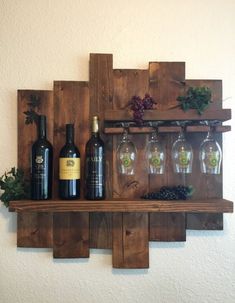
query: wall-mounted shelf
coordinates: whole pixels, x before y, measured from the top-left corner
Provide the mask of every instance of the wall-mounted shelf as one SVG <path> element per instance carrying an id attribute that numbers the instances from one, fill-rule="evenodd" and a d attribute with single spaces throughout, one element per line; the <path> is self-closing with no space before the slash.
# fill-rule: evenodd
<path id="1" fill-rule="evenodd" d="M 30 148 L 36 136 L 36 128 L 34 124 L 26 125 L 24 112 L 29 111 L 29 100 L 33 94 L 42 104 L 35 110 L 48 117 L 48 138 L 54 148 L 54 178 L 53 182 L 54 198 L 48 201 L 11 201 L 9 210 L 17 212 L 17 247 L 53 248 L 53 258 L 80 258 L 89 257 L 89 248 L 112 249 L 113 267 L 120 268 L 147 268 L 149 264 L 149 241 L 186 241 L 186 229 L 209 230 L 223 230 L 223 213 L 233 213 L 233 203 L 222 198 L 223 175 L 201 175 L 198 157 L 200 145 L 209 129 L 205 122 L 209 121 L 213 124 L 214 136 L 222 147 L 222 133 L 232 130 L 230 126 L 221 124 L 231 118 L 231 109 L 222 109 L 222 80 L 185 80 L 185 62 L 149 62 L 149 69 L 113 69 L 113 59 L 111 54 L 91 54 L 89 65 L 89 82 L 79 81 L 55 81 L 53 91 L 18 90 L 18 167 L 24 170 L 26 177 L 30 176 Z M 85 145 L 89 137 L 89 120 L 95 113 L 100 118 L 106 149 L 106 201 L 84 201 L 84 171 Z M 58 162 L 59 152 L 65 140 L 65 123 L 75 123 L 75 141 L 81 152 L 81 199 L 77 201 L 60 201 L 57 196 L 58 188 Z M 116 152 L 120 137 L 124 130 L 120 122 L 132 122 L 132 112 L 128 107 L 129 100 L 135 95 L 143 97 L 148 92 L 158 104 L 155 110 L 146 110 L 144 114 L 145 125 L 141 128 L 130 123 L 128 130 L 131 135 L 135 134 L 133 139 L 138 151 L 138 166 L 133 176 L 120 176 L 116 168 Z M 181 128 L 176 121 L 182 122 L 195 154 L 192 174 L 184 175 L 174 174 L 170 160 L 172 145 Z M 148 175 L 145 163 L 148 134 L 154 130 L 150 121 L 160 121 L 158 131 L 161 135 L 161 141 L 166 150 L 166 169 L 163 175 Z M 189 86 L 198 87 L 205 86 L 210 88 L 212 93 L 212 102 L 207 110 L 200 116 L 194 109 L 184 112 L 178 107 L 177 97 L 183 94 Z M 195 190 L 191 200 L 183 201 L 166 201 L 138 200 L 145 193 L 157 190 L 163 186 L 174 186 L 179 184 L 192 185 Z"/>
<path id="2" fill-rule="evenodd" d="M 143 119 L 149 121 L 182 121 L 187 120 L 194 121 L 213 120 L 226 121 L 231 119 L 231 109 L 210 110 L 206 110 L 202 115 L 198 115 L 194 110 L 189 110 L 185 112 L 180 109 L 170 109 L 168 110 L 146 110 Z M 104 117 L 105 121 L 133 121 L 132 113 L 130 110 L 106 110 Z"/>
<path id="3" fill-rule="evenodd" d="M 14 201 L 10 202 L 9 211 L 24 212 L 64 212 L 62 213 L 71 212 L 119 212 L 123 213 L 128 212 L 163 212 L 165 213 L 178 212 L 213 213 L 229 213 L 233 212 L 233 202 L 223 199 L 192 200 L 163 201 L 149 200 L 128 200 L 118 199 L 116 200 L 92 201 L 85 200 L 69 201 L 54 200 L 46 201 L 35 201 L 31 200 L 27 201 Z"/>

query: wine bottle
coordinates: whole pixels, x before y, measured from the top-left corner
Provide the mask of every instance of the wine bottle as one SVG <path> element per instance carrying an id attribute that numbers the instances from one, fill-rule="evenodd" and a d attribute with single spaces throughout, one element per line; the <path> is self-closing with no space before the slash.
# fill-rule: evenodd
<path id="1" fill-rule="evenodd" d="M 37 140 L 33 143 L 31 153 L 31 198 L 35 200 L 44 200 L 52 198 L 52 186 L 53 164 L 53 148 L 51 144 L 47 139 L 46 132 L 46 116 L 40 115 L 38 118 L 38 123 L 37 127 L 38 131 L 38 136 Z"/>
<path id="2" fill-rule="evenodd" d="M 62 148 L 60 152 L 59 159 L 59 197 L 62 199 L 75 199 L 80 198 L 80 153 L 78 149 L 74 143 L 74 124 L 66 124 L 66 143 Z"/>
<path id="3" fill-rule="evenodd" d="M 91 200 L 101 200 L 105 199 L 105 152 L 104 143 L 100 137 L 99 132 L 98 117 L 94 116 L 92 120 L 92 132 L 91 137 L 87 143 L 85 151 L 86 156 L 85 163 L 85 183 L 86 187 L 85 194 L 86 199 Z"/>

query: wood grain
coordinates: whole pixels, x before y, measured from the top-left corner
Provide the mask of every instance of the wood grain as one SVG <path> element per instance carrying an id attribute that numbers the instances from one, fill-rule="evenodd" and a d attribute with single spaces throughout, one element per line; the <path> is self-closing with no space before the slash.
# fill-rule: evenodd
<path id="1" fill-rule="evenodd" d="M 219 175 L 209 175 L 201 174 L 200 170 L 199 155 L 199 147 L 201 143 L 206 136 L 202 134 L 191 134 L 188 138 L 192 145 L 194 150 L 194 158 L 193 175 L 188 177 L 188 182 L 193 184 L 196 190 L 194 196 L 196 198 L 221 198 L 223 195 L 223 188 L 222 184 L 223 176 L 223 172 Z M 223 229 L 223 215 L 221 214 L 214 215 L 208 214 L 188 214 L 187 216 L 186 225 L 187 229 L 206 230 L 219 230 Z M 212 92 L 212 102 L 210 105 L 209 110 L 212 111 L 216 110 L 221 112 L 225 110 L 222 109 L 222 80 L 187 80 L 186 82 L 187 86 L 206 86 L 210 88 Z M 215 138 L 219 143 L 222 148 L 222 133 L 215 133 Z M 217 132 L 221 126 L 217 125 Z"/>
<path id="2" fill-rule="evenodd" d="M 181 121 L 188 120 L 192 121 L 209 120 L 216 120 L 225 121 L 231 119 L 231 109 L 212 110 L 208 109 L 204 111 L 202 115 L 198 115 L 196 111 L 192 109 L 185 112 L 180 109 L 171 109 L 167 110 L 146 110 L 144 114 L 143 120 L 146 121 L 150 120 L 153 121 L 176 121 L 174 120 Z M 106 121 L 121 121 L 119 120 L 128 121 L 132 121 L 133 119 L 131 110 L 107 110 L 104 115 Z"/>
<path id="3" fill-rule="evenodd" d="M 101 134 L 103 130 L 104 114 L 105 110 L 112 109 L 113 107 L 113 58 L 111 54 L 90 54 L 89 82 L 90 84 L 90 122 L 93 115 L 98 115 L 100 120 Z M 94 248 L 112 248 L 112 234 L 110 231 L 112 224 L 112 218 L 111 214 L 90 213 L 90 245 Z M 112 157 L 113 141 L 111 137 L 101 136 L 105 143 L 106 161 L 106 198 L 112 198 L 112 180 L 113 176 L 112 167 Z"/>
<path id="4" fill-rule="evenodd" d="M 37 136 L 37 132 L 35 123 L 27 125 L 25 123 L 26 115 L 23 113 L 29 110 L 30 95 L 40 98 L 40 106 L 34 110 L 39 114 L 43 114 L 47 116 L 47 136 L 49 141 L 53 144 L 53 91 L 29 90 L 18 90 L 18 112 L 17 116 L 18 124 L 18 167 L 24 171 L 26 177 L 30 180 L 30 161 L 31 147 Z M 52 247 L 52 214 L 39 214 L 35 213 L 29 214 L 19 213 L 17 221 L 17 246 L 22 247 Z"/>
<path id="5" fill-rule="evenodd" d="M 56 258 L 89 258 L 89 217 L 87 213 L 54 213 L 53 224 L 54 233 L 53 240 L 53 257 Z"/>
<path id="6" fill-rule="evenodd" d="M 185 69 L 185 62 L 149 62 L 149 91 L 151 96 L 157 101 L 157 105 L 159 110 L 167 110 L 178 105 L 176 98 L 180 95 L 184 93 Z"/>
<path id="7" fill-rule="evenodd" d="M 188 212 L 203 213 L 209 212 L 213 213 L 224 212 L 233 212 L 233 202 L 223 199 L 213 198 L 209 199 L 205 198 L 204 199 L 164 201 L 150 200 L 139 200 L 121 199 L 97 201 L 79 200 L 75 201 L 71 200 L 65 201 L 60 200 L 42 201 L 36 202 L 32 200 L 24 201 L 10 201 L 9 211 L 24 212 L 96 212 L 167 212 L 165 213 L 174 212 Z"/>
<path id="8" fill-rule="evenodd" d="M 144 229 L 148 227 L 148 218 L 147 214 L 143 215 L 134 213 L 127 214 L 117 214 L 113 215 L 113 266 L 123 268 L 143 268 L 148 267 L 149 260 L 148 251 L 148 229 Z M 130 136 L 130 138 L 134 143 L 137 149 L 137 164 L 135 168 L 135 172 L 133 176 L 119 175 L 116 158 L 118 146 L 121 140 L 121 136 L 115 136 L 113 140 L 113 197 L 129 199 L 138 199 L 148 187 L 148 176 L 147 169 L 145 165 L 145 157 L 146 135 L 137 134 L 134 136 Z M 116 109 L 127 108 L 130 100 L 134 95 L 140 96 L 142 99 L 148 91 L 148 70 L 130 70 L 114 70 L 113 76 L 114 94 L 113 108 Z M 138 164 L 142 162 L 142 166 Z"/>
<path id="9" fill-rule="evenodd" d="M 120 213 L 122 214 L 115 213 L 113 216 L 113 268 L 149 268 L 149 254 L 148 231 L 148 214 L 138 213 L 139 214 L 129 213 Z"/>
<path id="10" fill-rule="evenodd" d="M 88 127 L 89 119 L 89 88 L 87 82 L 71 81 L 54 81 L 54 147 L 55 151 L 54 156 L 54 160 L 55 174 L 54 179 L 55 197 L 58 197 L 58 188 L 59 170 L 58 166 L 59 158 L 59 153 L 62 147 L 65 143 L 65 124 L 69 123 L 73 123 L 75 127 L 75 135 L 74 142 L 80 151 L 81 157 L 81 196 L 83 199 L 84 193 L 84 174 L 85 144 L 89 136 Z M 89 235 L 89 213 L 68 213 L 70 212 L 62 214 L 54 214 L 53 221 L 53 254 L 54 258 L 64 258 L 85 257 L 89 257 L 89 247 L 88 243 Z M 76 242 L 74 236 L 77 232 L 78 239 Z"/>

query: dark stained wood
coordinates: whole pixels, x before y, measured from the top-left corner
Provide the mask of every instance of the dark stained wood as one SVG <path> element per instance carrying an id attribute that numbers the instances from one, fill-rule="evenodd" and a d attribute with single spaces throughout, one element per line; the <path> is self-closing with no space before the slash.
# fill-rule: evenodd
<path id="1" fill-rule="evenodd" d="M 17 246 L 20 247 L 43 248 L 48 247 L 52 247 L 52 214 L 48 212 L 36 213 L 27 213 L 19 212 L 17 216 Z"/>
<path id="2" fill-rule="evenodd" d="M 111 214 L 105 213 L 100 212 L 100 205 L 98 202 L 97 209 L 98 212 L 94 213 L 90 213 L 90 218 L 92 217 L 92 219 L 90 219 L 90 235 L 91 234 L 90 238 L 90 242 L 89 244 L 90 248 L 98 248 L 102 247 L 104 249 L 108 249 L 112 248 L 112 220 L 110 220 L 110 216 L 112 216 Z"/>
<path id="3" fill-rule="evenodd" d="M 84 179 L 84 170 L 85 144 L 89 136 L 89 88 L 87 82 L 71 81 L 54 81 L 54 88 L 54 160 L 55 174 L 54 179 L 55 197 L 58 197 L 58 180 L 59 174 L 58 170 L 59 154 L 60 150 L 65 143 L 65 124 L 70 123 L 74 123 L 75 127 L 75 143 L 80 150 L 81 158 L 81 196 L 83 199 Z M 53 241 L 53 254 L 54 258 L 63 258 L 88 257 L 89 255 L 88 237 L 89 233 L 89 214 L 87 213 L 79 214 L 81 213 L 66 213 L 62 214 L 54 214 Z M 80 240 L 74 244 L 74 234 L 77 234 Z M 63 241 L 64 245 L 61 244 L 61 238 Z"/>
<path id="4" fill-rule="evenodd" d="M 163 213 L 157 214 L 159 213 L 155 213 L 150 215 L 151 221 L 150 237 L 150 241 L 164 241 L 168 242 L 173 241 L 186 241 L 185 221 L 185 217 L 184 213 Z"/>
<path id="5" fill-rule="evenodd" d="M 24 212 L 96 212 L 166 212 L 164 213 L 175 212 L 214 213 L 222 212 L 229 213 L 233 212 L 233 202 L 223 199 L 213 198 L 205 199 L 185 200 L 168 201 L 146 200 L 119 199 L 98 201 L 78 200 L 77 201 L 71 200 L 66 201 L 58 200 L 45 201 L 41 200 L 36 202 L 32 200 L 21 201 L 10 201 L 9 211 Z"/>
<path id="6" fill-rule="evenodd" d="M 39 107 L 34 110 L 39 114 L 43 114 L 47 116 L 47 132 L 48 140 L 53 144 L 53 91 L 31 90 L 18 90 L 18 163 L 18 167 L 24 171 L 27 178 L 30 179 L 30 161 L 31 147 L 37 136 L 36 124 L 25 125 L 25 116 L 24 112 L 29 110 L 30 95 L 33 95 L 40 98 L 41 102 Z M 42 215 L 36 214 L 29 214 L 19 213 L 17 221 L 17 245 L 20 247 L 52 247 L 52 214 L 47 214 Z"/>
<path id="7" fill-rule="evenodd" d="M 198 214 L 194 213 L 190 213 L 188 214 L 187 215 L 187 229 L 198 230 L 223 230 L 223 214 L 221 213 L 217 213 L 213 214 L 209 213 L 202 213 Z"/>
<path id="8" fill-rule="evenodd" d="M 190 136 L 188 134 L 187 138 L 190 142 L 192 146 L 194 151 L 193 174 L 187 177 L 187 183 L 193 185 L 195 189 L 194 198 L 199 199 L 222 198 L 222 182 L 223 174 L 217 175 L 213 175 L 203 174 L 200 172 L 199 153 L 199 149 L 201 142 L 205 139 L 206 135 L 204 134 L 195 134 L 191 133 Z M 201 229 L 216 229 L 216 224 L 218 224 L 218 230 L 220 230 L 223 225 L 223 217 L 220 213 L 215 220 L 215 215 L 210 216 L 209 214 L 205 215 L 199 215 L 191 214 L 187 216 L 187 229 L 200 229 L 200 223 L 201 225 Z M 214 136 L 222 147 L 222 135 L 219 133 L 215 133 Z"/>
<path id="9" fill-rule="evenodd" d="M 88 213 L 54 213 L 53 224 L 54 233 L 53 236 L 53 257 L 56 258 L 89 258 L 89 217 Z"/>
<path id="10" fill-rule="evenodd" d="M 153 132 L 155 128 L 151 127 L 129 127 L 128 129 L 129 133 L 134 134 L 148 134 Z M 191 126 L 186 126 L 185 132 L 208 132 L 210 129 L 210 127 L 205 125 L 193 125 Z M 181 128 L 182 127 L 176 126 L 162 126 L 158 127 L 158 133 L 169 133 L 176 132 L 176 133 L 180 132 Z M 113 135 L 116 134 L 121 134 L 125 131 L 123 127 L 105 127 L 104 131 L 106 135 L 107 134 Z M 220 125 L 214 127 L 215 132 L 226 132 L 231 131 L 231 126 L 228 126 Z"/>
<path id="11" fill-rule="evenodd" d="M 186 241 L 185 213 L 176 213 L 175 212 L 162 215 L 163 214 L 151 213 L 150 216 L 150 241 Z M 174 174 L 173 171 L 171 157 L 171 151 L 172 145 L 177 135 L 175 134 L 163 135 L 159 139 L 165 147 L 166 155 L 166 162 L 165 173 L 162 175 L 149 175 L 149 183 L 150 191 L 154 191 L 159 190 L 163 185 L 172 186 L 176 185 L 183 184 L 181 175 Z M 165 224 L 161 223 L 165 222 Z"/>
<path id="12" fill-rule="evenodd" d="M 144 232 L 143 228 L 148 221 L 147 215 L 140 216 L 139 214 L 132 213 L 128 215 L 124 214 L 114 215 L 113 220 L 113 225 L 118 226 L 123 229 L 113 228 L 113 267 L 130 268 L 141 268 L 148 267 L 148 232 Z M 122 136 L 115 136 L 113 139 L 113 198 L 138 199 L 148 187 L 148 175 L 146 165 L 139 165 L 139 163 L 145 163 L 145 156 L 146 136 L 137 133 L 135 136 L 130 135 L 130 138 L 134 143 L 137 149 L 137 163 L 134 175 L 130 176 L 120 175 L 118 171 L 117 163 L 116 159 L 118 146 L 120 143 Z M 113 77 L 114 92 L 113 99 L 113 109 L 126 109 L 132 96 L 136 95 L 143 98 L 146 93 L 148 93 L 148 70 L 130 70 L 114 70 Z M 134 233 L 125 235 L 125 229 L 129 229 L 129 227 L 134 228 Z M 118 240 L 122 234 L 123 231 L 123 242 Z M 118 258 L 120 253 L 122 253 L 122 257 Z"/>
<path id="13" fill-rule="evenodd" d="M 148 231 L 148 214 L 140 213 L 136 214 L 132 213 L 120 213 L 122 214 L 115 213 L 113 216 L 113 268 L 149 268 L 149 254 Z"/>
<path id="14" fill-rule="evenodd" d="M 157 102 L 157 108 L 160 110 L 166 110 L 176 106 L 178 103 L 175 99 L 184 92 L 185 70 L 185 62 L 149 62 L 149 90 L 150 94 Z"/>
<path id="15" fill-rule="evenodd" d="M 185 62 L 151 62 L 149 65 L 149 83 L 150 93 L 157 102 L 157 111 L 150 113 L 146 111 L 145 117 L 154 117 L 158 120 L 160 120 L 167 115 L 167 119 L 174 120 L 179 117 L 187 115 L 180 109 L 175 107 L 178 105 L 177 96 L 184 94 L 185 68 Z M 155 241 L 186 241 L 185 218 L 185 213 L 154 214 L 150 214 L 150 240 Z M 179 176 L 174 176 L 172 179 L 172 167 L 171 158 L 172 138 L 174 138 L 174 132 L 178 132 L 182 129 L 177 126 L 173 126 L 169 127 L 165 126 L 160 126 L 158 132 L 169 132 L 169 134 L 164 136 L 159 137 L 159 139 L 165 147 L 166 159 L 166 164 L 165 173 L 162 175 L 149 175 L 149 191 L 154 191 L 158 190 L 163 186 L 176 185 L 180 184 Z M 190 114 L 196 116 L 194 112 Z"/>
<path id="16" fill-rule="evenodd" d="M 113 107 L 113 56 L 110 54 L 90 54 L 89 76 L 90 98 L 90 122 L 93 115 L 98 115 L 100 120 L 101 130 L 103 131 L 104 114 L 105 110 L 112 109 Z M 90 239 L 91 247 L 98 248 L 112 248 L 112 234 L 109 229 L 112 225 L 112 215 L 107 213 L 108 214 L 90 213 Z M 112 156 L 113 142 L 112 138 L 103 136 L 103 139 L 105 143 L 106 153 L 106 198 L 112 198 L 112 182 L 113 174 L 112 169 L 113 165 L 112 160 L 113 162 Z"/>
<path id="17" fill-rule="evenodd" d="M 180 109 L 171 109 L 169 110 L 145 110 L 144 116 L 143 118 L 146 122 L 147 120 L 156 121 L 175 121 L 189 120 L 193 121 L 206 120 L 216 120 L 225 121 L 231 119 L 231 110 L 229 109 L 213 110 L 209 109 L 205 110 L 202 115 L 198 115 L 196 111 L 191 109 L 185 112 Z M 105 121 L 119 121 L 121 120 L 126 121 L 132 121 L 133 119 L 132 115 L 132 111 L 128 110 L 109 110 L 105 112 Z"/>
<path id="18" fill-rule="evenodd" d="M 114 83 L 114 109 L 127 109 L 129 102 L 133 96 L 140 96 L 142 99 L 146 93 L 149 93 L 148 80 L 148 70 L 134 69 L 113 69 Z"/>

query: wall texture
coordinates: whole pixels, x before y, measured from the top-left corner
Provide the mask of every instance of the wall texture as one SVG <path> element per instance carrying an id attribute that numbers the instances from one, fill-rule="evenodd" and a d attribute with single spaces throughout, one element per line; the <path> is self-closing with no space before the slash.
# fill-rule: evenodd
<path id="1" fill-rule="evenodd" d="M 17 143 L 16 116 L 16 99 L 17 89 L 52 89 L 53 80 L 88 80 L 88 67 L 89 53 L 105 52 L 114 54 L 114 68 L 147 68 L 148 61 L 186 61 L 186 78 L 223 79 L 224 107 L 235 109 L 235 0 L 150 0 L 146 1 L 136 0 L 123 1 L 119 0 L 59 0 L 0 0 L 0 6 L 0 147 L 0 174 L 16 164 Z M 29 250 L 16 248 L 16 215 L 8 212 L 2 205 L 0 211 L 0 303 L 62 303 L 66 302 L 73 303 L 145 302 L 149 303 L 168 302 L 181 303 L 216 302 L 231 303 L 235 302 L 235 214 L 225 214 L 224 232 L 187 232 L 187 240 L 186 244 L 168 243 L 150 243 L 150 270 L 114 270 L 111 266 L 111 252 L 92 250 L 90 260 L 53 261 L 50 250 L 41 249 Z M 224 197 L 235 201 L 235 160 L 234 156 L 235 144 L 234 131 L 224 134 Z M 230 122 L 235 130 L 235 119 Z"/>

